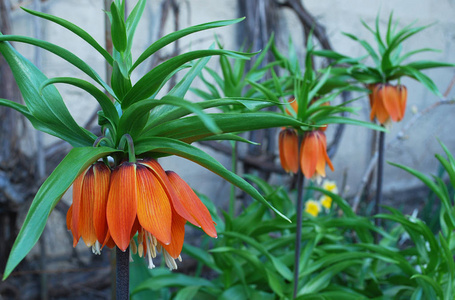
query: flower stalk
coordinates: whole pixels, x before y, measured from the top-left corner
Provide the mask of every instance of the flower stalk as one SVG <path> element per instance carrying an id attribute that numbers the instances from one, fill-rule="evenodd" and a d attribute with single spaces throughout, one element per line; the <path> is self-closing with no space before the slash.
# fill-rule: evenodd
<path id="1" fill-rule="evenodd" d="M 116 300 L 129 300 L 129 256 L 130 258 L 129 250 L 129 246 L 124 252 L 116 246 Z"/>
<path id="2" fill-rule="evenodd" d="M 381 131 L 379 134 L 378 157 L 377 181 L 376 194 L 374 205 L 374 215 L 375 215 L 379 214 L 380 210 L 380 206 L 382 201 L 382 192 L 383 170 L 384 161 L 385 141 L 385 132 Z M 375 225 L 379 227 L 380 219 L 376 218 L 375 221 Z M 376 234 L 376 242 L 378 238 L 378 234 Z"/>
<path id="3" fill-rule="evenodd" d="M 297 192 L 296 215 L 296 233 L 295 248 L 294 277 L 294 281 L 293 298 L 296 298 L 298 290 L 299 274 L 300 257 L 301 247 L 301 235 L 303 220 L 302 216 L 303 214 L 303 190 L 305 177 L 303 175 L 302 171 L 297 172 L 297 180 L 298 184 L 297 188 L 298 192 Z"/>
<path id="4" fill-rule="evenodd" d="M 122 150 L 124 150 L 124 146 L 126 142 L 128 149 L 129 162 L 134 163 L 136 162 L 135 152 L 134 147 L 134 143 L 132 138 L 131 135 L 127 134 L 124 134 L 121 139 L 119 145 Z"/>

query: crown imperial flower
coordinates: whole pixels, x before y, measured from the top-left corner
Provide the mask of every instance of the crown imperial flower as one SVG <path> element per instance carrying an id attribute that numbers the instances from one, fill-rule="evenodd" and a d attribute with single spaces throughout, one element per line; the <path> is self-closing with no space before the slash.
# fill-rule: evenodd
<path id="1" fill-rule="evenodd" d="M 407 88 L 403 85 L 398 85 L 394 86 L 387 83 L 385 84 L 379 83 L 377 84 L 371 84 L 367 87 L 371 90 L 369 97 L 371 109 L 370 118 L 372 120 L 376 117 L 380 124 L 385 124 L 390 119 L 395 122 L 398 122 L 402 120 L 405 114 L 407 98 Z"/>
<path id="2" fill-rule="evenodd" d="M 123 162 L 112 171 L 102 162 L 95 163 L 77 177 L 73 184 L 73 203 L 68 211 L 67 218 L 67 226 L 72 233 L 75 247 L 81 236 L 87 246 L 93 246 L 93 252 L 99 254 L 102 246 L 106 245 L 110 247 L 116 246 L 124 252 L 131 244 L 132 251 L 148 258 L 150 268 L 154 267 L 152 259 L 156 256 L 157 250 L 162 252 L 167 266 L 171 269 L 176 269 L 175 259 L 179 259 L 183 244 L 185 231 L 184 226 L 187 221 L 201 228 L 211 237 L 218 237 L 210 213 L 187 183 L 172 171 L 165 172 L 157 161 L 153 159 L 142 159 L 135 162 Z M 138 232 L 138 246 L 131 238 Z"/>
<path id="3" fill-rule="evenodd" d="M 327 154 L 327 149 L 326 137 L 324 132 L 320 130 L 314 130 L 316 131 L 307 132 L 304 137 L 301 144 L 300 159 L 300 164 L 302 171 L 306 178 L 321 177 L 325 177 L 326 174 L 325 171 L 326 164 L 328 164 L 331 170 L 334 171 L 334 168 L 330 159 Z"/>

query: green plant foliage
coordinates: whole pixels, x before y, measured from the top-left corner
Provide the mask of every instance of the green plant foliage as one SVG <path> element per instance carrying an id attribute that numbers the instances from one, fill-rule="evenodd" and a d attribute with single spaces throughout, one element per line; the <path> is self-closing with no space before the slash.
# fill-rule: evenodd
<path id="1" fill-rule="evenodd" d="M 394 21 L 393 16 L 392 12 L 389 17 L 386 33 L 382 34 L 379 28 L 379 15 L 376 17 L 375 28 L 370 27 L 366 22 L 362 21 L 362 24 L 374 37 L 376 45 L 374 46 L 352 34 L 348 33 L 343 34 L 357 43 L 367 52 L 366 56 L 358 58 L 352 58 L 333 51 L 324 50 L 322 51 L 314 51 L 315 55 L 326 57 L 335 61 L 333 64 L 348 64 L 349 68 L 339 68 L 340 73 L 351 77 L 360 82 L 365 84 L 384 83 L 406 76 L 414 79 L 420 82 L 429 90 L 439 97 L 443 97 L 442 96 L 433 81 L 421 71 L 427 69 L 441 67 L 453 67 L 454 64 L 442 62 L 422 60 L 405 63 L 409 58 L 417 54 L 430 51 L 433 52 L 438 50 L 427 48 L 418 49 L 406 53 L 402 53 L 402 45 L 406 40 L 432 25 L 414 27 L 414 22 L 398 30 L 398 21 Z M 365 65 L 362 61 L 367 57 L 372 59 L 374 63 L 373 67 Z"/>
<path id="2" fill-rule="evenodd" d="M 131 80 L 132 73 L 138 65 L 164 47 L 180 38 L 196 32 L 239 23 L 242 19 L 211 22 L 190 27 L 167 35 L 150 45 L 133 64 L 132 47 L 135 32 L 146 5 L 146 0 L 138 1 L 129 16 L 125 16 L 125 1 L 116 0 L 111 3 L 110 12 L 106 12 L 111 22 L 112 39 L 114 48 L 112 55 L 106 52 L 92 36 L 76 25 L 58 17 L 25 9 L 30 14 L 58 24 L 87 43 L 113 67 L 110 86 L 85 62 L 70 51 L 52 43 L 28 37 L 15 35 L 0 35 L 0 52 L 10 66 L 26 104 L 21 105 L 7 99 L 0 99 L 0 104 L 14 109 L 23 114 L 35 128 L 66 141 L 75 147 L 44 184 L 36 196 L 11 253 L 5 273 L 5 279 L 36 242 L 41 234 L 48 216 L 59 199 L 80 172 L 98 159 L 112 157 L 115 165 L 128 158 L 139 156 L 155 157 L 180 155 L 208 168 L 239 187 L 286 219 L 288 219 L 274 208 L 247 182 L 223 167 L 210 156 L 189 144 L 204 139 L 230 139 L 245 141 L 232 135 L 249 130 L 282 126 L 299 126 L 304 125 L 295 119 L 277 114 L 261 112 L 257 108 L 276 104 L 271 100 L 236 96 L 228 98 L 219 97 L 210 101 L 193 103 L 184 99 L 194 79 L 198 77 L 211 56 L 219 56 L 225 61 L 225 56 L 238 60 L 240 65 L 256 54 L 217 49 L 197 50 L 181 54 L 162 63 L 149 71 L 135 82 Z M 97 136 L 78 125 L 69 112 L 62 98 L 55 87 L 55 83 L 69 84 L 85 91 L 97 101 L 101 108 L 98 114 L 101 135 Z M 13 41 L 29 44 L 46 50 L 62 58 L 86 74 L 92 82 L 77 78 L 66 77 L 48 78 L 30 62 L 8 44 Z M 184 68 L 187 72 L 181 81 L 168 93 L 161 97 L 157 96 L 169 79 Z M 222 114 L 205 112 L 208 108 L 226 106 L 243 107 L 248 115 L 238 113 Z M 136 152 L 122 144 L 125 136 L 132 137 Z M 70 167 L 69 160 L 75 160 Z M 243 122 L 247 116 L 249 122 Z"/>
<path id="3" fill-rule="evenodd" d="M 388 208 L 388 212 L 374 217 L 384 219 L 385 227 L 375 227 L 372 220 L 355 214 L 347 202 L 339 196 L 318 187 L 312 187 L 308 194 L 312 197 L 321 194 L 331 197 L 333 201 L 332 207 L 316 217 L 305 215 L 302 230 L 302 246 L 298 294 L 296 299 L 451 299 L 453 292 L 455 266 L 453 259 L 455 248 L 452 223 L 446 230 L 435 235 L 427 225 L 415 216 L 406 216 L 396 209 Z M 238 217 L 231 217 L 224 212 L 225 222 L 219 219 L 218 228 L 226 228 L 220 234 L 224 239 L 218 239 L 211 250 L 208 246 L 198 247 L 184 246 L 184 252 L 198 261 L 199 265 L 211 270 L 210 285 L 199 282 L 200 274 L 195 274 L 195 286 L 176 289 L 162 299 L 179 299 L 184 295 L 191 299 L 222 299 L 227 295 L 236 299 L 252 299 L 260 294 L 264 299 L 292 299 L 292 273 L 294 252 L 295 226 L 276 217 L 257 203 L 250 203 Z M 295 209 L 291 199 L 296 195 L 279 186 L 273 186 L 258 177 L 247 175 L 248 179 L 254 183 L 270 202 L 294 220 Z M 181 287 L 192 280 L 186 277 L 180 279 L 180 274 L 163 273 L 153 277 L 134 290 L 133 294 L 146 290 L 153 290 L 162 282 L 176 281 L 171 287 Z M 449 188 L 436 178 L 431 179 L 416 171 L 403 166 L 398 166 L 414 175 L 435 191 Z M 448 158 L 437 155 L 438 159 L 453 162 L 452 154 L 442 145 Z M 455 170 L 455 164 L 444 164 L 448 174 Z M 446 210 L 441 210 L 441 220 L 449 219 Z M 374 234 L 379 234 L 381 238 L 379 243 L 374 242 Z M 442 191 L 441 197 L 448 196 Z M 455 205 L 450 204 L 451 211 Z"/>

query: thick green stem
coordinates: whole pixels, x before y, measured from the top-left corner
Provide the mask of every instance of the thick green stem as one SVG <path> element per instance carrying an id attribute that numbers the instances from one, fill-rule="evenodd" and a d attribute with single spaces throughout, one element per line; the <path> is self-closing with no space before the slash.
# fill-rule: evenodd
<path id="1" fill-rule="evenodd" d="M 293 298 L 296 298 L 298 290 L 299 274 L 300 255 L 301 249 L 301 237 L 303 218 L 302 219 L 303 211 L 303 195 L 304 179 L 303 173 L 299 170 L 297 176 L 298 185 L 297 187 L 298 191 L 297 195 L 296 212 L 296 230 L 295 251 L 294 274 L 294 281 Z"/>
<path id="2" fill-rule="evenodd" d="M 129 300 L 129 246 L 124 253 L 120 249 L 116 247 L 116 289 L 117 287 L 116 294 L 116 300 Z"/>

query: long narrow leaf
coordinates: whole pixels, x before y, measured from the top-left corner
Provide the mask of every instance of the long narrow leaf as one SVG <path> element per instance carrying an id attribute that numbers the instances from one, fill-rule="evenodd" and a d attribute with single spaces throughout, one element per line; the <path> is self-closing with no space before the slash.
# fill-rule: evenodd
<path id="1" fill-rule="evenodd" d="M 44 19 L 48 20 L 57 24 L 69 30 L 84 40 L 102 55 L 111 66 L 113 62 L 113 57 L 89 34 L 81 28 L 74 24 L 64 19 L 55 16 L 21 7 L 25 11 L 31 14 Z"/>
<path id="2" fill-rule="evenodd" d="M 223 133 L 240 132 L 247 130 L 253 130 L 285 126 L 289 126 L 296 127 L 305 125 L 294 118 L 275 113 L 265 112 L 245 112 L 240 115 L 236 113 L 234 114 L 225 113 L 221 114 L 209 114 Z M 180 119 L 161 124 L 144 133 L 143 137 L 152 136 L 163 136 L 186 141 L 190 143 L 213 135 L 205 126 L 197 116 L 190 116 L 185 118 Z"/>
<path id="3" fill-rule="evenodd" d="M 0 43 L 0 51 L 9 65 L 15 78 L 28 109 L 33 116 L 55 132 L 59 132 L 59 137 L 65 137 L 64 140 L 68 141 L 74 146 L 87 146 L 92 144 L 95 138 L 93 134 L 89 134 L 80 127 L 75 121 L 69 112 L 60 95 L 55 87 L 51 87 L 47 89 L 41 94 L 39 89 L 42 83 L 48 78 L 28 60 L 21 55 L 7 43 Z M 0 39 L 5 36 L 0 35 Z"/>
<path id="4" fill-rule="evenodd" d="M 101 107 L 105 115 L 113 124 L 115 126 L 118 124 L 119 118 L 117 111 L 114 105 L 107 95 L 90 83 L 84 80 L 76 78 L 66 77 L 57 77 L 46 80 L 41 86 L 39 90 L 43 90 L 47 86 L 51 84 L 59 83 L 63 83 L 72 85 L 80 88 L 84 90 L 93 96 L 97 100 Z"/>
<path id="5" fill-rule="evenodd" d="M 10 41 L 19 42 L 30 44 L 44 49 L 60 57 L 75 66 L 94 80 L 104 88 L 112 95 L 115 97 L 115 94 L 112 90 L 92 68 L 86 63 L 74 54 L 71 52 L 61 47 L 51 43 L 44 41 L 28 37 L 15 35 L 0 35 L 0 42 L 6 41 Z"/>
<path id="6" fill-rule="evenodd" d="M 185 53 L 170 59 L 162 63 L 143 76 L 130 90 L 125 97 L 122 103 L 122 108 L 126 108 L 137 101 L 145 99 L 153 95 L 157 90 L 169 74 L 182 65 L 192 60 L 204 57 L 216 55 L 225 55 L 242 59 L 246 59 L 255 54 L 250 54 L 231 51 L 223 50 L 201 50 Z"/>
<path id="7" fill-rule="evenodd" d="M 183 29 L 169 34 L 161 38 L 150 46 L 144 51 L 133 65 L 130 71 L 131 72 L 141 63 L 157 51 L 180 38 L 196 32 L 229 25 L 237 23 L 243 20 L 245 18 L 238 18 L 240 19 L 218 21 L 201 24 Z"/>
<path id="8" fill-rule="evenodd" d="M 174 155 L 182 157 L 194 162 L 204 167 L 225 179 L 243 190 L 255 199 L 262 203 L 274 211 L 280 216 L 286 220 L 290 220 L 287 217 L 273 207 L 270 203 L 266 201 L 260 193 L 246 181 L 234 173 L 229 171 L 217 161 L 203 151 L 193 146 L 177 140 L 166 138 L 156 137 L 152 137 L 141 141 L 140 143 L 136 144 L 136 154 L 138 155 L 150 152 L 156 152 Z"/>

